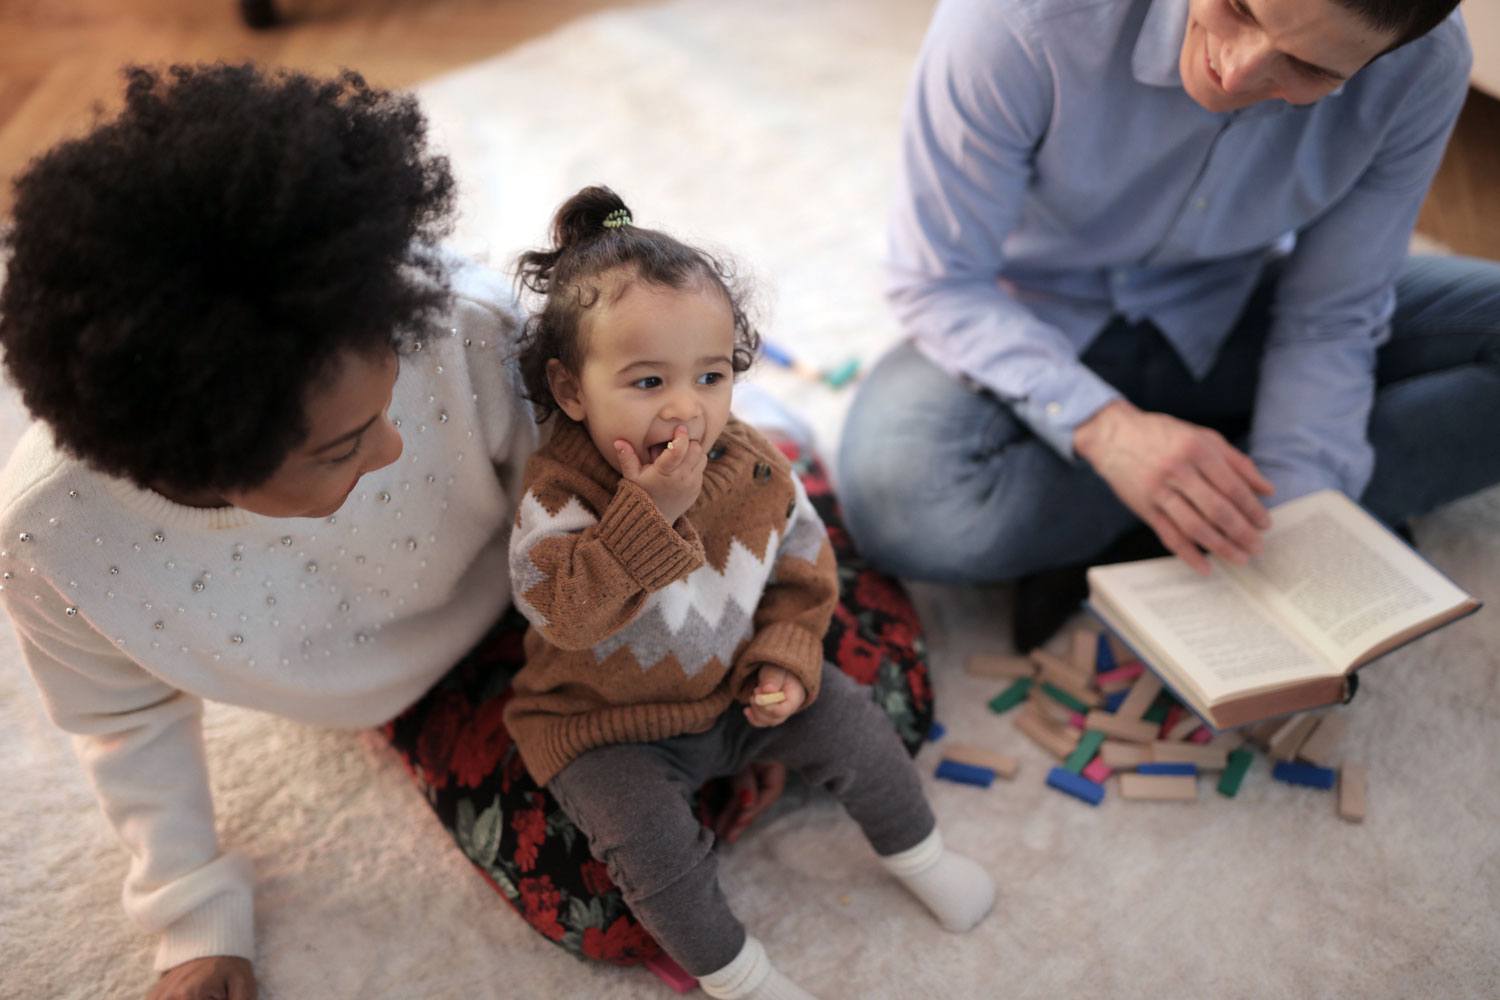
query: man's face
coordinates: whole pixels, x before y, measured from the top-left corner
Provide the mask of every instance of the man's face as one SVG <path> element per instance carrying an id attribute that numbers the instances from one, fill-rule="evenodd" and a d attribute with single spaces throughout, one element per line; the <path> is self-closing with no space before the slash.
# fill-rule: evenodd
<path id="1" fill-rule="evenodd" d="M 1187 93 L 1204 108 L 1214 113 L 1238 110 L 1266 100 L 1279 99 L 1291 104 L 1310 104 L 1327 95 L 1396 41 L 1396 33 L 1373 29 L 1351 11 L 1331 0 L 1191 0 L 1186 33 L 1180 58 L 1180 74 Z"/>

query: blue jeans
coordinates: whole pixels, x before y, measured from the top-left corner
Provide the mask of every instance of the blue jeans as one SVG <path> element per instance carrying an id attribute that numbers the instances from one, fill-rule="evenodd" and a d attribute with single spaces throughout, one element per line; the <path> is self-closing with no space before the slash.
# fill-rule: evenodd
<path id="1" fill-rule="evenodd" d="M 1069 463 L 1039 439 L 997 397 L 954 380 L 907 343 L 884 356 L 860 387 L 846 424 L 839 458 L 840 488 L 848 528 L 867 559 L 883 571 L 913 579 L 953 582 L 1004 581 L 1048 569 L 1088 562 L 1139 522 L 1085 462 Z M 1500 427 L 1500 263 L 1456 257 L 1421 257 L 1408 260 L 1398 284 L 1391 339 L 1377 352 L 1377 392 L 1367 433 L 1375 451 L 1375 472 L 1360 502 L 1390 525 L 1500 482 L 1500 442 L 1488 436 Z M 1153 325 L 1115 320 L 1080 359 L 1137 406 L 1214 428 L 1238 443 L 1248 431 L 1275 280 L 1269 279 L 1258 289 L 1206 377 L 1196 381 Z"/>

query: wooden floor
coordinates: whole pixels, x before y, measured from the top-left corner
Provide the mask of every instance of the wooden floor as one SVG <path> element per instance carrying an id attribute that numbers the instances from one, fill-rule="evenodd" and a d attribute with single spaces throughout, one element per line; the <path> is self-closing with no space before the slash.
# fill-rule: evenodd
<path id="1" fill-rule="evenodd" d="M 33 156 L 63 138 L 85 131 L 95 115 L 118 103 L 118 67 L 127 62 L 158 63 L 246 59 L 326 73 L 350 65 L 381 86 L 405 87 L 504 51 L 573 19 L 602 9 L 628 7 L 648 0 L 277 0 L 288 24 L 270 31 L 254 32 L 240 23 L 238 0 L 0 0 L 0 179 L 0 215 L 8 213 L 11 202 L 9 179 Z M 1473 92 L 1418 225 L 1421 231 L 1461 252 L 1500 259 L 1500 101 Z"/>

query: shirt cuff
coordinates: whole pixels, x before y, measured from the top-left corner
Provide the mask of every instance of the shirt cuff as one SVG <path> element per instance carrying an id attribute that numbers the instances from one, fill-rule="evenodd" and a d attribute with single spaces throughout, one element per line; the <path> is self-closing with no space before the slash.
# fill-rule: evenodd
<path id="1" fill-rule="evenodd" d="M 1075 457 L 1073 439 L 1076 429 L 1109 403 L 1122 397 L 1120 392 L 1081 363 L 1064 367 L 1038 381 L 1024 398 L 1009 400 L 1013 411 L 1034 433 L 1062 457 L 1071 460 Z"/>

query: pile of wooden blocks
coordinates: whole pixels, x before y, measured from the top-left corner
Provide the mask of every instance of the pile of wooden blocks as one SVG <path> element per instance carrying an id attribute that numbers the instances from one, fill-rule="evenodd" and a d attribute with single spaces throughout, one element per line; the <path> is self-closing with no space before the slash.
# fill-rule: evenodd
<path id="1" fill-rule="evenodd" d="M 1010 682 L 988 705 L 996 714 L 1015 712 L 1013 724 L 1037 745 L 1062 763 L 1049 771 L 1046 784 L 1096 806 L 1105 797 L 1107 780 L 1115 776 L 1121 796 L 1132 800 L 1195 801 L 1200 773 L 1218 773 L 1217 790 L 1228 798 L 1236 795 L 1254 757 L 1246 742 L 1263 750 L 1273 762 L 1273 777 L 1284 782 L 1338 791 L 1338 814 L 1353 823 L 1364 820 L 1366 770 L 1350 762 L 1334 767 L 1345 720 L 1336 713 L 1303 714 L 1264 723 L 1245 732 L 1229 731 L 1215 734 L 1172 696 L 1129 650 L 1112 637 L 1082 628 L 1071 634 L 1068 657 L 1037 649 L 1026 657 L 990 654 L 972 656 L 965 669 L 972 675 Z M 995 777 L 1012 778 L 1019 770 L 1018 760 L 976 745 L 944 742 L 937 777 L 988 787 Z"/>

